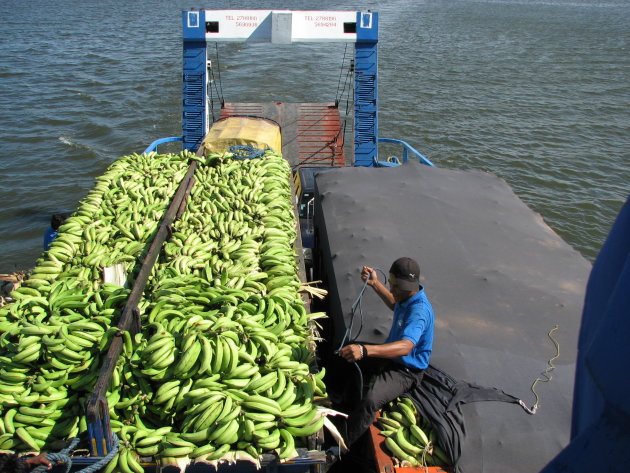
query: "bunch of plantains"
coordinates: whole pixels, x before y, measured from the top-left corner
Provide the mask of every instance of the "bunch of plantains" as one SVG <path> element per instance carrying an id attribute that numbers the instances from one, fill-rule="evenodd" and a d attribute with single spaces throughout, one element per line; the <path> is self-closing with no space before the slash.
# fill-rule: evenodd
<path id="1" fill-rule="evenodd" d="M 300 284 L 294 244 L 296 234 L 288 163 L 280 156 L 268 152 L 261 159 L 233 160 L 230 155 L 211 155 L 197 169 L 190 198 L 153 272 L 146 293 L 147 308 L 143 316 L 143 332 L 128 342 L 115 370 L 108 395 L 112 428 L 122 441 L 122 448 L 115 462 L 121 471 L 138 471 L 138 458 L 154 456 L 164 465 L 201 461 L 247 459 L 257 462 L 262 453 L 276 452 L 281 459 L 297 456 L 296 447 L 305 445 L 304 438 L 321 430 L 324 420 L 315 403 L 318 397 L 325 397 L 324 372 L 311 373 L 313 335 L 311 320 L 321 314 L 307 314 L 298 292 Z"/>
<path id="2" fill-rule="evenodd" d="M 186 152 L 176 155 L 136 155 L 120 158 L 100 178 L 75 212 L 59 230 L 59 236 L 39 261 L 30 278 L 12 296 L 15 302 L 0 309 L 0 450 L 49 451 L 62 448 L 70 437 L 86 438 L 85 399 L 90 395 L 111 340 L 118 332 L 117 324 L 130 290 L 102 282 L 102 268 L 122 262 L 132 282 L 167 207 L 192 158 L 200 161 L 190 199 L 155 267 L 139 306 L 143 329 L 133 337 L 125 331 L 123 353 L 119 358 L 107 393 L 112 429 L 122 441 L 119 452 L 106 471 L 141 472 L 139 457 L 157 456 L 162 464 L 247 458 L 257 462 L 262 452 L 275 452 L 282 458 L 294 457 L 306 437 L 320 430 L 324 421 L 315 403 L 326 394 L 322 373 L 310 373 L 315 332 L 311 320 L 323 314 L 307 314 L 298 292 L 300 284 L 294 244 L 296 234 L 288 165 L 281 157 L 270 153 L 256 160 L 233 160 L 230 155 L 200 158 Z"/>
<path id="3" fill-rule="evenodd" d="M 377 418 L 376 423 L 381 435 L 385 436 L 385 445 L 391 454 L 404 465 L 419 466 L 447 466 L 451 464 L 446 454 L 436 443 L 436 434 L 429 422 L 422 418 L 412 400 L 406 397 L 400 397 L 386 405 L 381 412 L 381 416 Z"/>
<path id="4" fill-rule="evenodd" d="M 85 398 L 89 395 L 98 376 L 103 355 L 115 332 L 121 309 L 127 300 L 129 289 L 102 282 L 102 268 L 115 263 L 122 263 L 129 273 L 133 273 L 150 242 L 161 216 L 169 204 L 177 183 L 185 174 L 191 153 L 170 155 L 134 155 L 123 157 L 113 163 L 97 181 L 95 186 L 81 202 L 76 212 L 60 227 L 58 237 L 38 261 L 29 278 L 11 296 L 14 302 L 0 309 L 0 450 L 28 451 L 53 450 L 65 446 L 68 438 L 86 435 L 87 428 L 83 409 Z"/>

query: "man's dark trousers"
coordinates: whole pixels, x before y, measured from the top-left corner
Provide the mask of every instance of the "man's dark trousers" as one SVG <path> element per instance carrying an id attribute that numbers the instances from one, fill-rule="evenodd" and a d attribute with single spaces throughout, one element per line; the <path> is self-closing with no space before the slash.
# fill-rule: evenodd
<path id="1" fill-rule="evenodd" d="M 350 414 L 347 419 L 347 434 L 346 443 L 349 448 L 365 432 L 374 421 L 376 413 L 384 405 L 409 391 L 420 384 L 424 370 L 408 368 L 396 362 L 389 360 L 385 360 L 384 365 L 380 372 L 374 376 L 373 382 L 358 405 Z"/>

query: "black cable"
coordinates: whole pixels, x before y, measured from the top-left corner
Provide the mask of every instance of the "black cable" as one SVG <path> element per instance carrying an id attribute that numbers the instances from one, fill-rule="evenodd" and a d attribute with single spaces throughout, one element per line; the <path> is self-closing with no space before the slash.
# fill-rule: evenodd
<path id="1" fill-rule="evenodd" d="M 348 116 L 350 101 L 350 94 L 348 94 L 346 98 L 346 108 L 344 116 L 342 125 L 332 141 L 335 142 L 339 139 L 339 135 L 343 137 L 343 145 L 345 148 L 346 136 L 346 127 L 348 120 Z M 337 108 L 345 92 L 346 87 L 348 84 L 354 68 L 353 64 L 353 60 L 351 60 L 351 64 L 347 74 L 343 89 L 341 94 L 339 94 L 339 85 L 338 85 L 336 101 L 335 103 Z M 341 82 L 341 73 L 340 78 L 339 82 Z"/>
<path id="2" fill-rule="evenodd" d="M 352 78 L 354 67 L 353 62 L 351 59 L 351 64 L 346 75 L 346 76 L 341 94 L 338 94 L 337 104 L 338 103 L 339 103 L 345 92 L 347 87 L 350 91 L 350 87 L 347 86 L 350 82 L 351 76 Z"/>
<path id="3" fill-rule="evenodd" d="M 213 124 L 216 121 L 214 113 L 214 96 L 212 88 L 212 85 L 208 85 L 207 90 L 208 88 L 207 93 L 209 98 L 211 115 L 212 115 L 212 120 Z M 213 75 L 212 68 L 208 68 L 209 72 L 211 76 L 213 77 Z M 214 79 L 212 78 L 212 82 L 214 82 Z"/>
<path id="4" fill-rule="evenodd" d="M 216 58 L 218 75 L 219 81 L 220 94 L 220 98 L 222 103 L 224 102 L 224 99 L 222 87 L 222 83 L 220 70 L 220 66 L 218 48 L 218 43 L 215 43 Z"/>
<path id="5" fill-rule="evenodd" d="M 341 350 L 345 345 L 346 340 L 348 340 L 350 345 L 356 340 L 360 334 L 363 328 L 363 320 L 362 301 L 364 293 L 368 285 L 369 277 L 364 283 L 357 297 L 351 306 L 350 317 L 350 323 L 346 330 L 339 347 L 335 352 L 335 354 L 339 354 Z M 359 377 L 359 399 L 362 400 L 363 396 L 363 376 L 362 371 L 357 362 L 352 362 L 358 371 Z M 360 328 L 355 337 L 352 337 L 352 332 L 357 308 L 359 309 L 360 321 Z M 385 286 L 387 283 L 387 275 L 379 268 L 374 268 L 374 270 L 381 272 L 385 277 Z"/>
<path id="6" fill-rule="evenodd" d="M 339 94 L 339 90 L 341 82 L 341 78 L 343 73 L 343 69 L 345 64 L 345 60 L 348 46 L 347 42 L 344 51 L 344 55 L 342 60 L 342 64 L 340 70 L 340 74 L 339 76 L 335 102 L 338 103 L 340 102 L 341 95 Z"/>

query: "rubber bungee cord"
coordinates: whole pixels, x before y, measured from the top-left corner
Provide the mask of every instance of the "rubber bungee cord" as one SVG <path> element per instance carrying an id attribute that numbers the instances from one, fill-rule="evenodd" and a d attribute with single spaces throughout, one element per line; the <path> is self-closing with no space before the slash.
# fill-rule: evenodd
<path id="1" fill-rule="evenodd" d="M 535 397 L 535 402 L 531 409 L 526 405 L 524 401 L 519 400 L 519 404 L 530 414 L 535 415 L 540 405 L 540 399 L 535 389 L 537 384 L 540 382 L 550 382 L 552 379 L 551 371 L 555 369 L 553 362 L 560 356 L 560 350 L 559 343 L 553 338 L 552 333 L 560 327 L 556 324 L 547 334 L 555 346 L 556 350 L 556 355 L 549 360 L 547 368 L 537 377 L 530 388 Z"/>
<path id="2" fill-rule="evenodd" d="M 346 344 L 346 340 L 350 341 L 351 338 L 353 342 L 359 336 L 363 328 L 363 322 L 362 299 L 368 285 L 369 275 L 363 285 L 357 297 L 351 306 L 350 317 L 350 323 L 345 332 L 339 347 L 335 352 L 335 354 L 339 354 L 341 350 Z M 359 397 L 361 401 L 363 397 L 363 374 L 357 362 L 353 362 L 353 364 L 357 370 L 359 375 Z M 360 321 L 360 327 L 355 337 L 352 337 L 352 334 L 357 307 L 359 309 Z M 385 281 L 387 281 L 387 276 L 380 268 L 374 268 L 375 271 L 378 271 L 385 276 Z"/>
<path id="3" fill-rule="evenodd" d="M 79 438 L 74 438 L 66 448 L 57 453 L 50 453 L 44 456 L 46 459 L 50 461 L 53 466 L 56 463 L 65 463 L 66 465 L 65 473 L 70 471 L 72 464 L 72 459 L 69 454 L 76 446 L 79 442 Z M 119 440 L 115 433 L 112 433 L 112 439 L 113 443 L 112 448 L 109 453 L 98 461 L 77 472 L 78 473 L 95 473 L 106 465 L 118 454 L 119 446 Z M 44 473 L 47 469 L 47 465 L 40 465 L 30 472 L 32 473 Z"/>

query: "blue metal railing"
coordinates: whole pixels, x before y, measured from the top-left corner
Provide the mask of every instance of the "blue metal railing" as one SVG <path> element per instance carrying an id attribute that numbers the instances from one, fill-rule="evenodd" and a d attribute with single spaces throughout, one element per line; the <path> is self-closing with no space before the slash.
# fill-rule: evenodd
<path id="1" fill-rule="evenodd" d="M 378 138 L 378 143 L 391 143 L 398 144 L 402 146 L 403 150 L 402 162 L 404 163 L 408 162 L 410 152 L 417 157 L 420 163 L 430 166 L 435 166 L 431 161 L 406 142 L 401 140 L 386 138 Z M 402 163 L 399 162 L 376 161 L 374 165 L 386 167 L 396 166 Z"/>
<path id="2" fill-rule="evenodd" d="M 155 151 L 157 151 L 158 146 L 165 143 L 179 141 L 183 141 L 183 137 L 166 137 L 168 138 L 164 138 L 158 139 L 152 142 L 143 152 L 145 154 Z"/>
<path id="3" fill-rule="evenodd" d="M 435 166 L 431 161 L 406 142 L 401 140 L 386 138 L 378 138 L 378 143 L 392 143 L 401 145 L 403 152 L 402 159 L 402 163 L 408 162 L 409 158 L 409 152 L 410 152 L 417 157 L 420 163 L 430 166 Z M 142 152 L 146 154 L 157 150 L 159 145 L 171 142 L 179 141 L 183 141 L 183 137 L 168 137 L 155 140 Z M 396 166 L 401 164 L 397 158 L 392 161 L 379 161 L 375 160 L 374 164 L 377 166 L 386 167 Z"/>

